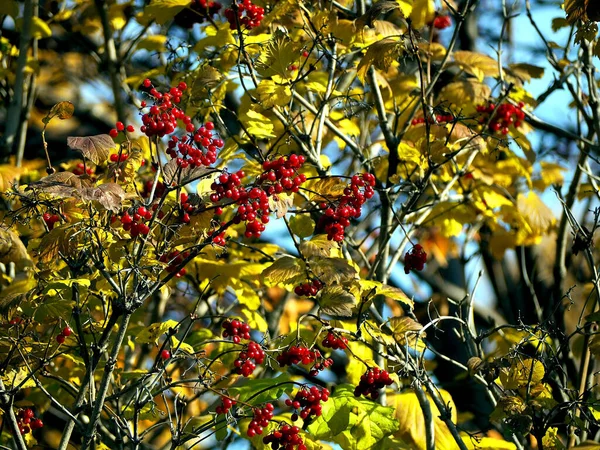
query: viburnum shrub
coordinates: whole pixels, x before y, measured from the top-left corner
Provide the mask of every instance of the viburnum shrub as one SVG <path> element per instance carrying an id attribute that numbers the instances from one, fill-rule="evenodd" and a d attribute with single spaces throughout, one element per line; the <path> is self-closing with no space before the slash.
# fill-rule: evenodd
<path id="1" fill-rule="evenodd" d="M 41 2 L 5 0 L 0 8 L 0 159 L 1 211 L 0 248 L 0 447 L 69 449 L 248 448 L 280 450 L 337 449 L 581 449 L 597 447 L 599 394 L 593 379 L 597 372 L 599 307 L 597 230 L 600 226 L 598 187 L 600 94 L 595 63 L 599 53 L 596 2 L 564 1 L 550 28 L 569 32 L 545 36 L 532 11 L 539 2 L 487 2 L 484 19 L 504 24 L 493 33 L 474 34 L 483 2 L 414 0 L 390 1 L 186 0 Z M 522 58 L 525 51 L 541 46 L 535 58 Z"/>

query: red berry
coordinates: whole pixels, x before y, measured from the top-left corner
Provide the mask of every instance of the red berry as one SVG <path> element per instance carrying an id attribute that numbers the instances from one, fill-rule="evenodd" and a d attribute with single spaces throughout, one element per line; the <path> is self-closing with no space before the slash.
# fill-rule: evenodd
<path id="1" fill-rule="evenodd" d="M 128 125 L 126 128 L 127 132 L 133 133 L 135 130 L 133 126 L 134 125 Z"/>
<path id="2" fill-rule="evenodd" d="M 163 349 L 160 354 L 161 359 L 166 360 L 167 360 L 172 357 L 170 351 Z"/>
<path id="3" fill-rule="evenodd" d="M 72 329 L 68 326 L 62 330 L 62 334 L 66 337 L 70 336 L 72 333 Z"/>
<path id="4" fill-rule="evenodd" d="M 113 128 L 109 132 L 109 134 L 113 139 L 117 137 L 119 133 L 118 130 Z"/>
<path id="5" fill-rule="evenodd" d="M 116 128 L 118 132 L 119 130 L 119 132 L 124 130 L 125 128 L 124 124 L 120 121 L 116 123 Z"/>
<path id="6" fill-rule="evenodd" d="M 64 343 L 66 338 L 65 337 L 63 334 L 60 334 L 56 336 L 56 340 L 59 344 L 63 344 Z"/>

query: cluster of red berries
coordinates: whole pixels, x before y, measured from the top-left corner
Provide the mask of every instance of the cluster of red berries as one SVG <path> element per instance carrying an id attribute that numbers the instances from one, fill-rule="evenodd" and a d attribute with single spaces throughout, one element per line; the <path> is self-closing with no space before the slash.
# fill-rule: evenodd
<path id="1" fill-rule="evenodd" d="M 190 196 L 186 193 L 181 193 L 180 197 L 181 207 L 183 211 L 182 220 L 183 223 L 190 223 L 190 218 L 189 214 L 193 213 L 197 208 L 190 200 Z"/>
<path id="2" fill-rule="evenodd" d="M 344 190 L 344 192 L 337 205 L 330 205 L 322 202 L 320 206 L 324 213 L 320 220 L 320 226 L 323 227 L 329 240 L 333 240 L 337 242 L 343 241 L 345 234 L 345 230 L 350 224 L 350 218 L 357 218 L 361 216 L 362 212 L 361 208 L 364 203 L 374 196 L 375 176 L 369 173 L 365 173 L 361 175 L 357 174 L 351 178 L 351 183 Z"/>
<path id="3" fill-rule="evenodd" d="M 141 195 L 145 198 L 149 198 L 152 192 L 154 185 L 154 180 L 149 180 L 144 183 L 143 188 Z M 166 187 L 163 182 L 158 181 L 156 187 L 154 190 L 154 199 L 162 197 L 166 189 Z"/>
<path id="4" fill-rule="evenodd" d="M 122 154 L 115 153 L 113 154 L 111 154 L 109 158 L 111 162 L 115 163 L 119 162 L 123 162 L 127 160 L 129 156 L 128 154 L 120 153 Z"/>
<path id="5" fill-rule="evenodd" d="M 309 365 L 313 364 L 309 372 L 310 376 L 317 376 L 320 371 L 332 366 L 334 361 L 330 358 L 323 359 L 320 350 L 312 350 L 302 345 L 298 346 L 292 346 L 277 356 L 277 361 L 282 368 L 288 365 L 290 366 L 296 364 Z"/>
<path id="6" fill-rule="evenodd" d="M 212 122 L 207 122 L 196 130 L 189 117 L 183 120 L 186 126 L 187 135 L 180 138 L 176 136 L 172 136 L 168 143 L 167 154 L 176 160 L 178 165 L 183 168 L 192 167 L 208 166 L 214 163 L 217 159 L 218 150 L 224 146 L 224 141 L 213 135 L 214 125 Z"/>
<path id="7" fill-rule="evenodd" d="M 227 397 L 223 397 L 221 405 L 217 406 L 215 412 L 218 414 L 227 414 L 231 408 L 232 406 L 236 405 L 237 402 Z"/>
<path id="8" fill-rule="evenodd" d="M 230 23 L 230 28 L 233 30 L 237 29 L 239 22 L 239 26 L 251 29 L 259 26 L 264 17 L 264 8 L 254 5 L 251 0 L 244 0 L 240 2 L 235 1 L 231 7 L 226 9 L 224 13 L 225 17 Z"/>
<path id="9" fill-rule="evenodd" d="M 517 106 L 507 103 L 502 104 L 498 106 L 492 103 L 485 105 L 481 105 L 477 106 L 477 111 L 482 115 L 479 119 L 479 123 L 485 123 L 492 117 L 489 123 L 489 130 L 493 132 L 500 132 L 504 135 L 507 135 L 510 131 L 510 126 L 514 126 L 516 128 L 520 127 L 525 117 L 525 113 L 523 111 L 524 103 L 520 102 Z"/>
<path id="10" fill-rule="evenodd" d="M 247 344 L 247 349 L 241 352 L 238 357 L 234 362 L 234 373 L 241 375 L 245 377 L 249 377 L 254 372 L 256 365 L 264 363 L 265 353 L 261 346 L 255 342 L 252 341 Z"/>
<path id="11" fill-rule="evenodd" d="M 348 339 L 343 336 L 338 337 L 333 332 L 329 332 L 325 338 L 322 343 L 323 347 L 328 348 L 335 350 L 345 350 L 348 345 Z"/>
<path id="12" fill-rule="evenodd" d="M 299 285 L 295 287 L 294 291 L 296 295 L 300 296 L 304 296 L 311 297 L 316 295 L 323 287 L 323 283 L 317 279 L 313 279 L 313 280 Z"/>
<path id="13" fill-rule="evenodd" d="M 286 405 L 300 411 L 298 413 L 294 413 L 291 418 L 294 421 L 298 420 L 298 417 L 302 418 L 306 423 L 310 418 L 312 416 L 317 417 L 321 415 L 322 411 L 321 402 L 325 402 L 329 399 L 330 393 L 328 389 L 324 388 L 320 390 L 315 385 L 309 389 L 303 388 L 298 391 L 293 399 L 287 399 L 285 402 Z"/>
<path id="14" fill-rule="evenodd" d="M 59 215 L 56 214 L 44 213 L 42 217 L 43 220 L 47 226 L 49 230 L 52 230 L 55 224 L 61 220 Z"/>
<path id="15" fill-rule="evenodd" d="M 441 30 L 445 29 L 451 26 L 452 24 L 452 20 L 450 16 L 448 15 L 437 15 L 434 19 L 432 24 L 435 29 Z"/>
<path id="16" fill-rule="evenodd" d="M 393 381 L 390 377 L 388 372 L 377 367 L 367 369 L 367 372 L 362 375 L 358 387 L 357 385 L 353 394 L 357 397 L 363 395 L 366 397 L 370 396 L 374 401 L 380 396 L 380 390 L 387 386 L 391 385 Z"/>
<path id="17" fill-rule="evenodd" d="M 263 433 L 263 429 L 268 426 L 270 421 L 273 417 L 274 406 L 270 403 L 266 403 L 263 408 L 254 408 L 253 413 L 253 418 L 248 427 L 247 434 L 250 438 L 256 435 L 260 435 Z"/>
<path id="18" fill-rule="evenodd" d="M 427 254 L 423 248 L 420 244 L 415 244 L 406 254 L 404 258 L 404 270 L 406 274 L 409 274 L 411 270 L 415 270 L 419 271 L 423 270 L 425 264 L 427 259 Z"/>
<path id="19" fill-rule="evenodd" d="M 143 205 L 137 208 L 132 216 L 126 211 L 121 215 L 120 220 L 125 231 L 129 231 L 132 237 L 135 237 L 139 235 L 148 235 L 150 231 L 149 226 L 143 222 L 144 220 L 149 221 L 152 217 L 152 211 L 147 210 Z"/>
<path id="20" fill-rule="evenodd" d="M 72 333 L 72 329 L 68 326 L 66 326 L 62 331 L 61 333 L 56 336 L 56 340 L 59 344 L 63 344 L 65 341 L 67 336 L 68 338 Z"/>
<path id="21" fill-rule="evenodd" d="M 451 122 L 454 120 L 454 116 L 451 114 L 447 114 L 443 115 L 439 114 L 435 116 L 435 121 L 431 116 L 428 120 L 429 123 L 432 124 L 436 123 L 439 124 Z M 417 117 L 419 118 L 415 118 L 410 122 L 413 126 L 425 123 L 425 118 L 423 117 Z"/>
<path id="22" fill-rule="evenodd" d="M 17 414 L 17 421 L 19 428 L 20 433 L 23 435 L 28 433 L 34 430 L 42 428 L 44 425 L 42 420 L 38 418 L 36 420 L 35 415 L 33 410 L 29 408 L 19 410 Z"/>
<path id="23" fill-rule="evenodd" d="M 272 450 L 276 450 L 280 449 L 285 450 L 308 450 L 303 440 L 299 434 L 300 428 L 296 426 L 292 426 L 285 424 L 278 429 L 263 438 L 263 443 L 271 445 Z"/>
<path id="24" fill-rule="evenodd" d="M 149 137 L 156 136 L 162 137 L 175 131 L 178 119 L 182 120 L 186 125 L 186 130 L 190 132 L 194 130 L 194 126 L 191 122 L 191 118 L 184 113 L 181 109 L 173 105 L 180 103 L 182 94 L 187 88 L 187 84 L 181 81 L 177 87 L 172 87 L 168 92 L 162 93 L 157 90 L 152 84 L 151 80 L 145 79 L 142 84 L 142 86 L 154 100 L 154 104 L 149 108 L 149 112 L 142 115 L 142 126 L 140 130 Z M 141 107 L 144 108 L 147 106 L 146 102 L 142 100 Z"/>
<path id="25" fill-rule="evenodd" d="M 16 316 L 9 321 L 9 325 L 18 325 L 22 323 L 23 321 L 22 317 Z"/>
<path id="26" fill-rule="evenodd" d="M 175 250 L 167 254 L 162 254 L 159 259 L 159 261 L 164 263 L 168 263 L 166 271 L 170 273 L 175 273 L 175 277 L 179 278 L 183 276 L 187 273 L 185 268 L 177 269 L 185 259 L 189 257 L 189 252 L 182 252 Z"/>
<path id="27" fill-rule="evenodd" d="M 277 194 L 283 192 L 298 192 L 299 188 L 306 180 L 306 175 L 297 173 L 298 169 L 302 167 L 305 162 L 305 157 L 302 155 L 292 154 L 286 157 L 282 156 L 275 160 L 271 161 L 264 161 L 262 165 L 264 172 L 258 177 L 258 182 L 264 185 L 269 184 L 265 189 L 268 195 Z"/>
<path id="28" fill-rule="evenodd" d="M 126 129 L 126 131 L 131 133 L 135 131 L 133 125 L 129 125 L 125 126 L 122 122 L 118 121 L 120 122 L 116 122 L 115 128 L 111 129 L 109 133 L 110 136 L 114 139 L 117 137 L 120 132 L 124 132 Z"/>
<path id="29" fill-rule="evenodd" d="M 190 4 L 183 10 L 178 13 L 174 18 L 176 24 L 184 28 L 191 28 L 196 23 L 201 23 L 217 14 L 222 6 L 218 1 L 196 0 L 192 0 Z"/>
<path id="30" fill-rule="evenodd" d="M 222 232 L 213 236 L 212 237 L 212 243 L 219 246 L 224 247 L 225 247 L 226 243 L 225 236 L 225 231 Z"/>
<path id="31" fill-rule="evenodd" d="M 234 343 L 239 344 L 242 339 L 250 340 L 250 332 L 251 330 L 250 326 L 246 323 L 237 319 L 231 320 L 228 319 L 222 323 L 223 330 L 222 335 L 224 338 L 231 337 Z"/>
<path id="32" fill-rule="evenodd" d="M 82 175 L 86 174 L 91 176 L 94 172 L 92 168 L 88 167 L 82 162 L 79 162 L 73 171 L 74 175 Z"/>

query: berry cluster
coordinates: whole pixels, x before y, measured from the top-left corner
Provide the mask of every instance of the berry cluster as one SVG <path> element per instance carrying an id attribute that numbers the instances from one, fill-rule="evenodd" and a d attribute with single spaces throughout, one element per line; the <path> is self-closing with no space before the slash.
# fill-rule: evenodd
<path id="1" fill-rule="evenodd" d="M 264 8 L 254 5 L 251 0 L 244 0 L 238 3 L 237 1 L 233 3 L 232 7 L 226 9 L 224 13 L 225 17 L 230 23 L 230 28 L 233 30 L 237 29 L 239 23 L 240 27 L 244 27 L 248 29 L 251 29 L 259 26 L 264 16 Z"/>
<path id="2" fill-rule="evenodd" d="M 348 339 L 343 336 L 337 337 L 333 332 L 329 332 L 325 338 L 322 343 L 323 347 L 328 348 L 335 350 L 339 349 L 344 350 L 348 347 Z"/>
<path id="3" fill-rule="evenodd" d="M 116 122 L 115 128 L 111 129 L 109 133 L 109 134 L 113 139 L 117 138 L 118 134 L 122 132 L 126 131 L 131 133 L 135 131 L 133 125 L 129 125 L 125 126 L 122 122 L 118 121 L 120 122 Z"/>
<path id="4" fill-rule="evenodd" d="M 150 231 L 149 226 L 143 222 L 144 220 L 149 221 L 152 217 L 152 211 L 147 210 L 143 205 L 137 208 L 132 216 L 126 211 L 121 215 L 120 220 L 125 231 L 129 231 L 132 237 L 135 237 L 139 235 L 148 235 Z"/>
<path id="5" fill-rule="evenodd" d="M 313 297 L 322 289 L 323 285 L 321 281 L 317 279 L 313 279 L 313 280 L 299 285 L 295 287 L 294 291 L 296 295 L 301 296 Z"/>
<path id="6" fill-rule="evenodd" d="M 199 0 L 192 0 L 190 4 L 183 10 L 178 13 L 174 18 L 175 23 L 181 27 L 186 28 L 191 28 L 196 23 L 201 23 L 211 18 L 218 13 L 222 6 L 219 2 L 215 1 Z"/>
<path id="7" fill-rule="evenodd" d="M 387 386 L 391 385 L 393 381 L 389 376 L 388 372 L 377 367 L 367 369 L 367 372 L 361 376 L 359 384 L 355 389 L 354 394 L 357 398 L 363 395 L 366 397 L 370 396 L 374 401 L 380 396 L 380 390 Z"/>
<path id="8" fill-rule="evenodd" d="M 406 274 L 409 274 L 411 270 L 415 270 L 419 271 L 423 270 L 425 264 L 427 259 L 427 254 L 423 248 L 420 244 L 415 244 L 411 250 L 407 252 L 404 258 L 404 270 Z"/>
<path id="9" fill-rule="evenodd" d="M 74 175 L 82 175 L 86 174 L 91 176 L 94 172 L 92 168 L 88 167 L 86 167 L 84 163 L 80 162 L 73 171 Z"/>
<path id="10" fill-rule="evenodd" d="M 180 278 L 187 273 L 185 268 L 178 268 L 182 263 L 185 259 L 189 257 L 189 252 L 182 252 L 175 250 L 167 254 L 162 254 L 159 259 L 159 261 L 164 263 L 168 263 L 166 270 L 167 272 L 172 273 L 174 272 L 176 278 Z"/>
<path id="11" fill-rule="evenodd" d="M 477 111 L 482 115 L 479 120 L 480 123 L 487 123 L 491 115 L 492 118 L 489 122 L 489 130 L 495 133 L 500 131 L 503 135 L 507 135 L 510 131 L 510 126 L 514 126 L 516 128 L 520 127 L 525 117 L 525 113 L 523 111 L 524 103 L 520 102 L 517 107 L 509 103 L 505 103 L 498 106 L 492 103 L 491 103 L 486 106 L 482 105 L 477 106 Z"/>
<path id="12" fill-rule="evenodd" d="M 237 403 L 236 401 L 231 399 L 227 397 L 223 397 L 221 405 L 217 406 L 215 410 L 217 414 L 227 414 L 231 408 L 233 406 Z"/>
<path id="13" fill-rule="evenodd" d="M 148 112 L 142 115 L 142 126 L 140 130 L 149 137 L 156 136 L 162 137 L 175 131 L 178 119 L 182 120 L 186 125 L 186 129 L 189 133 L 194 130 L 194 126 L 191 122 L 191 118 L 184 113 L 181 109 L 173 105 L 180 103 L 182 94 L 187 88 L 187 84 L 183 81 L 176 87 L 172 87 L 169 92 L 161 93 L 153 86 L 151 80 L 145 79 L 142 86 L 154 100 L 154 105 L 150 107 Z M 142 109 L 146 107 L 146 103 L 144 100 L 141 104 Z"/>
<path id="14" fill-rule="evenodd" d="M 44 213 L 42 217 L 43 220 L 47 226 L 49 230 L 52 230 L 55 224 L 60 221 L 60 216 L 56 214 Z"/>
<path id="15" fill-rule="evenodd" d="M 357 174 L 351 178 L 351 183 L 344 190 L 344 192 L 337 205 L 329 205 L 326 203 L 321 203 L 320 208 L 324 210 L 324 214 L 321 218 L 320 225 L 325 231 L 329 240 L 333 240 L 340 243 L 345 237 L 345 230 L 350 224 L 350 218 L 357 218 L 361 216 L 362 212 L 361 208 L 364 203 L 374 196 L 375 176 L 369 173 L 365 173 L 361 175 Z"/>
<path id="16" fill-rule="evenodd" d="M 56 336 L 56 340 L 59 344 L 63 344 L 65 342 L 66 338 L 72 334 L 72 329 L 68 326 L 66 326 L 59 335 Z"/>
<path id="17" fill-rule="evenodd" d="M 452 24 L 452 20 L 450 16 L 446 15 L 439 15 L 434 18 L 432 25 L 435 29 L 442 30 L 447 28 L 451 26 Z"/>
<path id="18" fill-rule="evenodd" d="M 196 130 L 189 117 L 185 116 L 183 120 L 186 126 L 187 135 L 180 138 L 176 136 L 172 136 L 168 143 L 167 154 L 176 160 L 178 165 L 183 168 L 192 167 L 208 166 L 214 163 L 217 159 L 217 151 L 224 146 L 223 140 L 213 135 L 214 125 L 212 122 L 207 122 Z"/>
<path id="19" fill-rule="evenodd" d="M 260 435 L 263 433 L 263 429 L 268 426 L 270 421 L 273 417 L 274 406 L 270 403 L 266 403 L 263 408 L 255 408 L 253 412 L 253 418 L 248 427 L 247 434 L 250 438 L 256 435 Z"/>
<path id="20" fill-rule="evenodd" d="M 328 389 L 324 388 L 320 391 L 315 385 L 309 389 L 303 388 L 296 393 L 294 399 L 287 399 L 285 402 L 286 405 L 300 411 L 299 413 L 294 413 L 291 420 L 296 421 L 300 416 L 306 423 L 310 418 L 312 416 L 317 417 L 321 415 L 322 411 L 321 401 L 325 402 L 329 399 L 330 393 Z"/>
<path id="21" fill-rule="evenodd" d="M 439 114 L 435 116 L 435 121 L 431 116 L 428 120 L 429 123 L 432 124 L 436 123 L 439 124 L 451 122 L 454 120 L 454 116 L 451 114 L 447 114 L 443 115 Z M 425 118 L 423 117 L 417 117 L 419 118 L 415 118 L 410 122 L 413 126 L 425 123 Z"/>
<path id="22" fill-rule="evenodd" d="M 239 344 L 242 339 L 250 340 L 250 326 L 246 323 L 237 319 L 231 320 L 228 319 L 222 323 L 223 330 L 222 335 L 224 338 L 231 337 L 234 343 Z"/>
<path id="23" fill-rule="evenodd" d="M 271 445 L 272 450 L 276 450 L 280 449 L 285 450 L 308 450 L 303 440 L 299 434 L 300 428 L 296 426 L 292 426 L 285 424 L 282 426 L 263 438 L 263 443 Z"/>
<path id="24" fill-rule="evenodd" d="M 141 195 L 145 198 L 149 198 L 152 192 L 154 184 L 154 180 L 149 180 L 144 183 L 143 188 Z M 154 193 L 154 199 L 162 197 L 165 192 L 166 188 L 163 182 L 158 181 Z"/>
<path id="25" fill-rule="evenodd" d="M 111 154 L 109 158 L 111 162 L 115 163 L 119 162 L 123 162 L 127 160 L 129 156 L 128 154 L 120 153 L 122 154 L 113 153 L 115 154 Z"/>
<path id="26" fill-rule="evenodd" d="M 43 427 L 44 425 L 41 419 L 35 417 L 34 411 L 30 408 L 20 409 L 17 415 L 17 421 L 19 428 L 20 433 L 23 435 L 28 433 L 32 431 Z"/>
<path id="27" fill-rule="evenodd" d="M 330 358 L 323 359 L 320 350 L 312 350 L 302 345 L 299 346 L 292 346 L 285 350 L 279 355 L 277 357 L 277 361 L 282 368 L 288 365 L 300 364 L 305 365 L 312 365 L 312 366 L 309 372 L 310 376 L 317 376 L 320 371 L 330 367 L 333 365 L 333 360 Z"/>
<path id="28" fill-rule="evenodd" d="M 272 161 L 264 161 L 262 165 L 264 172 L 258 177 L 258 182 L 264 185 L 265 183 L 270 184 L 265 189 L 268 195 L 278 194 L 285 191 L 290 192 L 297 192 L 299 188 L 306 180 L 306 175 L 297 173 L 298 169 L 302 167 L 305 162 L 305 157 L 302 155 L 292 154 L 285 157 L 281 157 Z"/>
<path id="29" fill-rule="evenodd" d="M 9 321 L 9 325 L 18 325 L 22 323 L 23 321 L 22 317 L 16 316 Z"/>
<path id="30" fill-rule="evenodd" d="M 225 231 L 221 232 L 212 236 L 212 242 L 216 245 L 223 247 L 225 247 L 226 243 L 225 238 Z"/>
<path id="31" fill-rule="evenodd" d="M 265 354 L 264 350 L 256 342 L 250 341 L 247 346 L 247 349 L 241 352 L 238 357 L 234 362 L 234 373 L 241 375 L 248 378 L 254 371 L 256 367 L 256 364 L 261 364 L 264 362 Z"/>

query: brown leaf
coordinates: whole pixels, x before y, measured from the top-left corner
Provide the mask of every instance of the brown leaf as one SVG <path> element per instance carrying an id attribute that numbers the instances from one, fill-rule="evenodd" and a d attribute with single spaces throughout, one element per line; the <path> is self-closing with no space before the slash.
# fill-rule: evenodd
<path id="1" fill-rule="evenodd" d="M 64 172 L 59 172 L 49 175 L 34 183 L 30 183 L 30 187 L 34 187 L 43 191 L 43 192 L 61 197 L 77 197 L 79 192 L 83 189 L 89 187 L 89 183 L 83 179 L 71 172 L 66 171 Z"/>
<path id="2" fill-rule="evenodd" d="M 570 24 L 572 24 L 581 19 L 584 21 L 588 20 L 587 13 L 586 11 L 589 7 L 589 0 L 565 0 L 563 6 L 564 9 L 567 15 L 567 19 Z"/>
<path id="3" fill-rule="evenodd" d="M 13 231 L 4 227 L 0 227 L 0 262 L 4 264 L 14 263 L 18 271 L 23 270 L 24 268 L 32 265 L 31 259 L 25 246 L 18 235 Z"/>
<path id="4" fill-rule="evenodd" d="M 108 160 L 110 153 L 116 146 L 112 138 L 106 134 L 83 137 L 67 137 L 67 145 L 72 149 L 81 152 L 83 156 L 95 164 L 100 164 Z"/>
<path id="5" fill-rule="evenodd" d="M 51 116 L 56 116 L 62 120 L 68 119 L 72 117 L 74 113 L 74 106 L 71 102 L 67 101 L 63 101 L 54 105 L 51 110 L 49 114 Z"/>
<path id="6" fill-rule="evenodd" d="M 269 198 L 269 206 L 271 210 L 276 212 L 276 216 L 278 219 L 286 215 L 288 210 L 293 206 L 293 196 L 282 193 L 275 196 Z"/>
<path id="7" fill-rule="evenodd" d="M 215 172 L 217 170 L 204 167 L 195 167 L 189 166 L 185 168 L 180 168 L 176 159 L 171 159 L 163 168 L 163 177 L 167 186 L 180 185 L 182 186 L 189 183 L 205 177 Z"/>
<path id="8" fill-rule="evenodd" d="M 45 235 L 43 237 L 38 248 L 40 261 L 44 263 L 48 263 L 58 258 L 60 253 L 64 255 L 70 255 L 75 252 L 77 245 L 76 241 L 73 239 L 74 230 L 65 226 L 55 227 L 55 228 Z"/>
<path id="9" fill-rule="evenodd" d="M 400 6 L 396 1 L 386 0 L 380 0 L 372 5 L 366 12 L 356 20 L 356 24 L 357 28 L 361 28 L 365 26 L 371 27 L 373 25 L 373 21 L 380 16 L 397 9 L 402 13 Z"/>
<path id="10" fill-rule="evenodd" d="M 101 185 L 84 189 L 79 196 L 82 200 L 95 201 L 99 202 L 105 209 L 115 212 L 120 211 L 123 201 L 126 197 L 126 193 L 121 187 L 121 186 L 115 183 L 106 183 Z"/>

